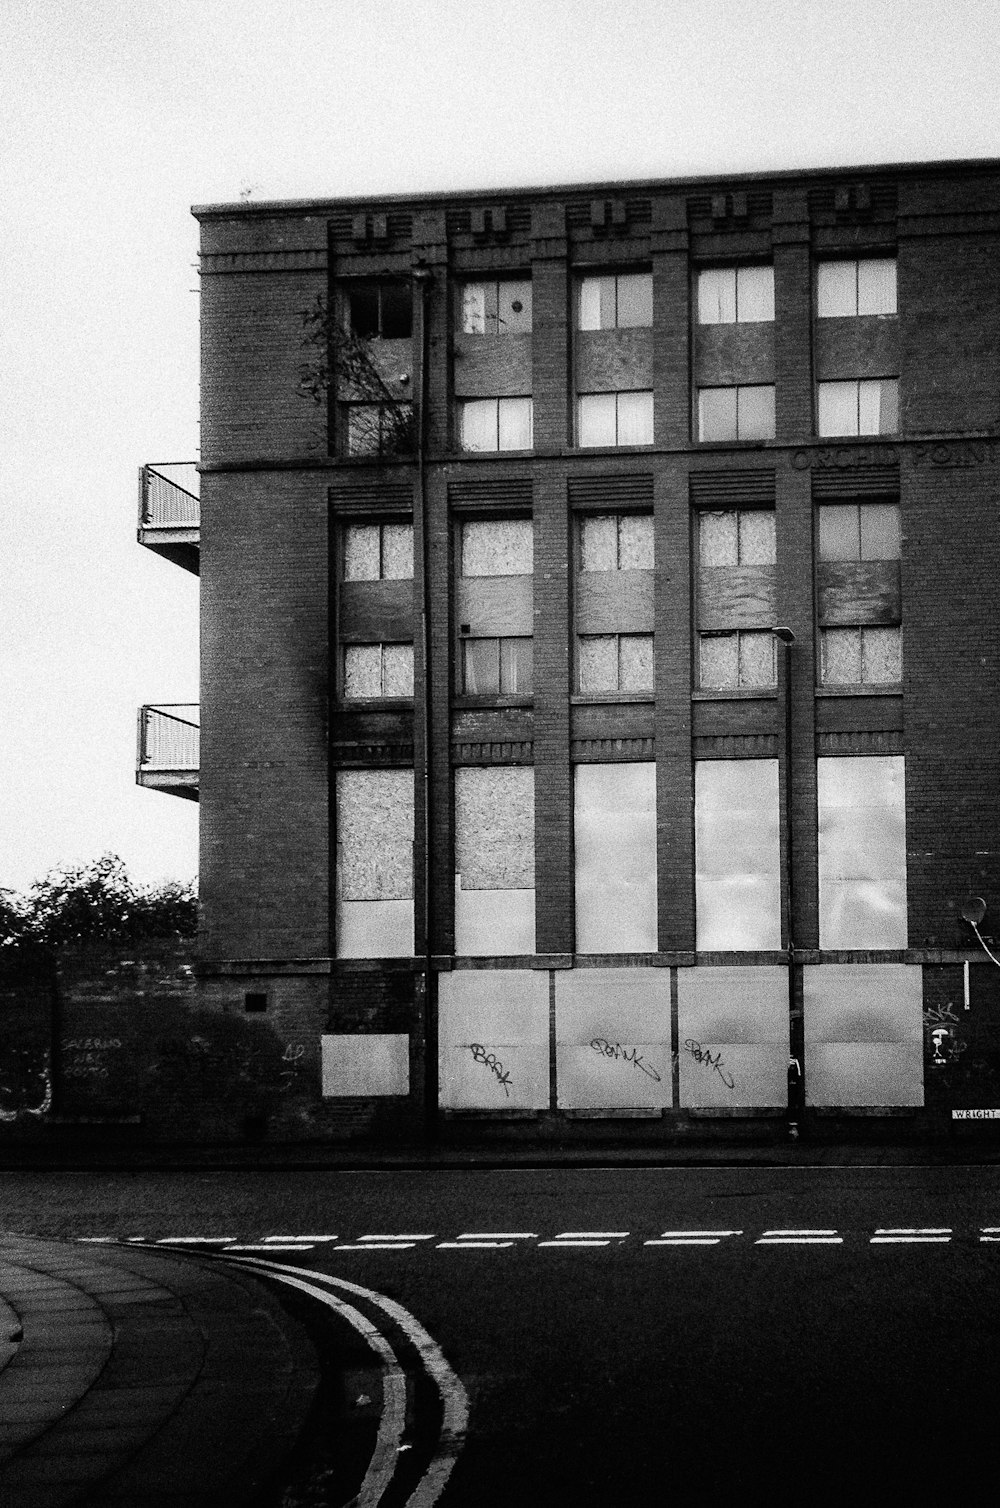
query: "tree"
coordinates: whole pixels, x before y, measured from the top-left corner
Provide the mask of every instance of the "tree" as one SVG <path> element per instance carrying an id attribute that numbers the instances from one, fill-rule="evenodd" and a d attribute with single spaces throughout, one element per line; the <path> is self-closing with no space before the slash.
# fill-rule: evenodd
<path id="1" fill-rule="evenodd" d="M 327 403 L 331 395 L 348 406 L 347 446 L 351 454 L 386 457 L 413 453 L 415 446 L 415 426 L 412 403 L 394 390 L 392 377 L 382 370 L 379 338 L 354 333 L 345 321 L 336 317 L 321 294 L 312 308 L 302 313 L 303 345 L 310 357 L 300 365 L 298 392 L 320 406 Z"/>
<path id="2" fill-rule="evenodd" d="M 123 862 L 117 855 L 107 854 L 87 864 L 52 870 L 43 878 L 34 882 L 27 892 L 0 891 L 0 952 L 49 950 L 95 942 L 110 943 L 193 937 L 197 926 L 197 900 L 192 886 L 176 882 L 150 887 L 139 887 L 129 879 Z"/>

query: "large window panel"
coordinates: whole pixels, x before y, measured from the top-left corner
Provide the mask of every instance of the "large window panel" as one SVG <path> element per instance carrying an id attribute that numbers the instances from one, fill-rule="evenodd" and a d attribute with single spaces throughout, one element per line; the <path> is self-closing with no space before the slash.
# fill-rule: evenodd
<path id="1" fill-rule="evenodd" d="M 371 958 L 412 955 L 414 946 L 413 873 L 413 833 L 414 787 L 412 769 L 341 770 L 336 773 L 336 956 L 342 958 Z"/>
<path id="2" fill-rule="evenodd" d="M 549 996 L 547 972 L 521 969 L 479 969 L 449 971 L 438 976 L 439 1012 L 439 1099 L 443 1108 L 500 1112 L 512 1109 L 547 1109 L 549 1102 Z"/>
<path id="3" fill-rule="evenodd" d="M 651 763 L 630 763 L 578 765 L 575 770 L 574 821 L 575 855 L 576 950 L 582 953 L 614 953 L 655 951 L 657 946 L 655 766 Z"/>
<path id="4" fill-rule="evenodd" d="M 818 762 L 820 947 L 824 949 L 904 949 L 907 945 L 905 795 L 904 763 L 901 756 L 822 757 Z"/>
<path id="5" fill-rule="evenodd" d="M 696 930 L 698 951 L 734 951 L 779 949 L 781 945 L 779 794 L 777 760 L 741 760 L 697 761 L 695 767 Z"/>
<path id="6" fill-rule="evenodd" d="M 560 970 L 555 977 L 556 1054 L 559 1109 L 588 1109 L 669 1108 L 672 1101 L 670 994 L 668 970 L 630 967 Z"/>
<path id="7" fill-rule="evenodd" d="M 681 1106 L 726 1109 L 784 1107 L 787 1102 L 787 1076 L 789 1048 L 788 981 L 785 967 L 763 965 L 750 967 L 721 966 L 678 969 L 678 1051 Z"/>
<path id="8" fill-rule="evenodd" d="M 455 772 L 455 903 L 456 953 L 461 956 L 493 956 L 534 953 L 535 943 L 534 835 L 534 773 L 531 767 L 458 767 Z"/>
<path id="9" fill-rule="evenodd" d="M 899 964 L 807 964 L 803 970 L 806 1103 L 813 1105 L 841 1107 L 920 1106 L 924 1101 L 923 1074 L 923 972 L 920 966 Z"/>

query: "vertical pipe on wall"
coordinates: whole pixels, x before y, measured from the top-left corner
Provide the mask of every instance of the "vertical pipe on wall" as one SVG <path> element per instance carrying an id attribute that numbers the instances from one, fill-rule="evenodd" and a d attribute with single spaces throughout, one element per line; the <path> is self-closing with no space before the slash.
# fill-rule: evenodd
<path id="1" fill-rule="evenodd" d="M 788 1126 L 791 1138 L 798 1138 L 804 1099 L 804 1046 L 802 1014 L 797 1004 L 795 966 L 794 857 L 792 778 L 793 741 L 792 736 L 792 649 L 795 639 L 794 631 L 784 626 L 776 626 L 772 631 L 781 646 L 781 695 L 783 738 L 782 761 L 784 766 L 783 809 L 785 832 L 785 911 L 784 924 L 787 976 L 789 1024 Z"/>

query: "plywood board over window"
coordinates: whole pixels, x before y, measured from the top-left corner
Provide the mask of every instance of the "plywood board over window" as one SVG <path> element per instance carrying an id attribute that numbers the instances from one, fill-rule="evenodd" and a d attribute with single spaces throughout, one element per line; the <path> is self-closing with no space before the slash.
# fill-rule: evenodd
<path id="1" fill-rule="evenodd" d="M 923 1105 L 923 1001 L 922 970 L 919 966 L 896 964 L 826 964 L 806 966 L 803 971 L 806 1093 L 808 1104 L 846 1107 L 915 1106 Z"/>
<path id="2" fill-rule="evenodd" d="M 847 756 L 818 759 L 819 873 L 820 948 L 828 949 L 904 949 L 907 942 L 905 791 L 904 761 L 901 756 Z"/>
<path id="3" fill-rule="evenodd" d="M 439 1095 L 442 1108 L 488 1112 L 547 1108 L 549 1101 L 549 1009 L 547 972 L 521 969 L 456 970 L 439 976 Z"/>
<path id="4" fill-rule="evenodd" d="M 575 771 L 574 821 L 575 851 L 576 951 L 582 953 L 653 952 L 657 948 L 655 766 L 649 762 L 578 765 Z"/>
<path id="5" fill-rule="evenodd" d="M 336 950 L 338 958 L 408 956 L 413 954 L 413 775 L 411 770 L 339 770 L 336 776 L 337 873 Z"/>
<path id="6" fill-rule="evenodd" d="M 529 767 L 459 767 L 455 772 L 456 953 L 465 956 L 491 956 L 532 954 L 535 946 L 534 833 L 534 771 Z"/>
<path id="7" fill-rule="evenodd" d="M 696 921 L 698 951 L 772 950 L 781 947 L 780 864 L 778 776 L 777 760 L 696 761 L 695 771 Z"/>
<path id="8" fill-rule="evenodd" d="M 650 968 L 563 970 L 556 974 L 556 1053 L 559 1108 L 574 1109 L 669 1108 L 672 1097 L 670 989 L 669 971 Z"/>
<path id="9" fill-rule="evenodd" d="M 783 1107 L 787 1102 L 787 1073 L 789 1050 L 788 971 L 780 966 L 764 965 L 751 967 L 704 967 L 678 970 L 678 1045 L 681 1106 L 725 1109 Z"/>

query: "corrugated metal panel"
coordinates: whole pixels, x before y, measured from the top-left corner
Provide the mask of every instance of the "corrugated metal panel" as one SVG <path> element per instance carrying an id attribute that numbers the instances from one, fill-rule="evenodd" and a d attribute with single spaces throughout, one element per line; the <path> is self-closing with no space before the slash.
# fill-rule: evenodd
<path id="1" fill-rule="evenodd" d="M 708 470 L 691 472 L 689 479 L 691 502 L 696 505 L 729 508 L 744 506 L 773 506 L 775 501 L 775 473 L 773 469 L 756 469 L 752 470 Z"/>
<path id="2" fill-rule="evenodd" d="M 572 476 L 569 480 L 569 497 L 572 506 L 609 508 L 624 507 L 640 507 L 651 508 L 653 504 L 653 475 L 635 475 L 591 476 Z"/>
<path id="3" fill-rule="evenodd" d="M 899 495 L 899 472 L 898 463 L 838 468 L 834 469 L 812 469 L 812 494 L 815 501 L 837 498 L 875 497 L 897 499 Z"/>
<path id="4" fill-rule="evenodd" d="M 452 507 L 481 507 L 531 509 L 533 498 L 532 478 L 528 477 L 499 477 L 494 477 L 458 480 L 450 484 L 448 490 L 449 502 Z"/>

